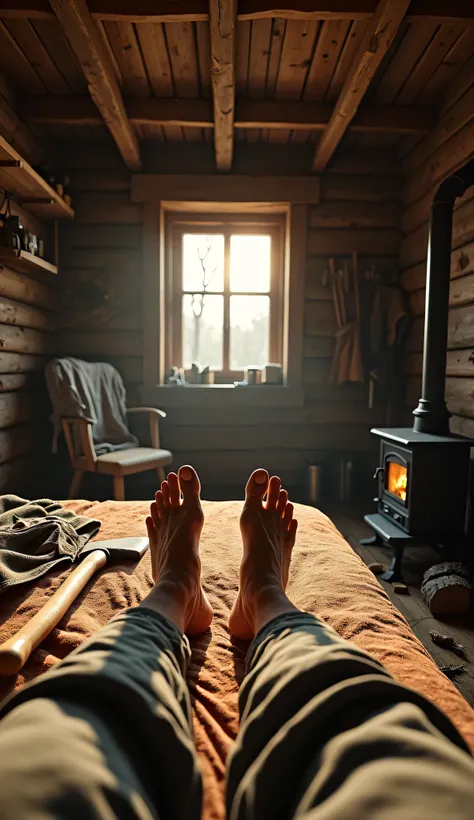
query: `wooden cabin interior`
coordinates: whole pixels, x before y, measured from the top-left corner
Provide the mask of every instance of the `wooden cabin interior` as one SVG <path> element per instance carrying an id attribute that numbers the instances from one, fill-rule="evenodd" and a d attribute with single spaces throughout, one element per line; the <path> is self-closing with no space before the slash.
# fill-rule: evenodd
<path id="1" fill-rule="evenodd" d="M 376 447 L 370 427 L 407 420 L 420 395 L 428 222 L 431 199 L 441 180 L 472 156 L 474 81 L 474 26 L 469 3 L 438 2 L 293 2 L 276 13 L 269 2 L 222 3 L 199 0 L 167 2 L 13 2 L 0 2 L 0 132 L 2 143 L 1 189 L 11 193 L 12 213 L 20 213 L 27 230 L 45 240 L 44 258 L 13 260 L 2 250 L 1 306 L 0 490 L 65 497 L 70 477 L 68 461 L 51 455 L 50 409 L 41 373 L 52 356 L 110 361 L 121 372 L 131 403 L 151 403 L 169 412 L 161 434 L 177 465 L 188 460 L 197 466 L 211 497 L 234 497 L 254 464 L 279 472 L 288 487 L 304 500 L 308 462 L 321 464 L 324 495 L 338 497 L 341 458 L 353 464 L 353 492 L 362 488 L 369 500 Z M 276 264 L 287 267 L 289 294 L 279 320 L 280 354 L 288 389 L 272 390 L 276 396 L 212 389 L 162 394 L 165 368 L 175 364 L 167 325 L 171 310 L 160 301 L 160 265 L 167 269 L 168 226 L 179 213 L 232 217 L 241 222 L 273 221 L 284 233 Z M 323 279 L 332 257 L 337 268 L 351 264 L 354 251 L 359 257 L 363 325 L 370 323 L 374 282 L 401 284 L 412 319 L 409 334 L 392 368 L 375 383 L 369 408 L 370 364 L 366 364 L 362 383 L 335 384 L 330 371 L 338 325 L 330 284 Z M 474 434 L 473 381 L 474 219 L 470 192 L 457 202 L 453 228 L 447 393 L 453 431 Z M 154 485 L 147 474 L 129 480 L 128 497 L 140 497 Z M 94 497 L 111 492 L 108 483 L 89 475 L 83 489 Z M 71 206 L 55 190 L 65 183 Z"/>
<path id="2" fill-rule="evenodd" d="M 379 556 L 360 547 L 364 515 L 372 510 L 379 443 L 371 428 L 410 427 L 421 387 L 429 217 L 433 196 L 442 182 L 474 157 L 474 7 L 464 0 L 289 0 L 279 5 L 261 0 L 0 0 L 0 265 L 0 494 L 66 499 L 73 471 L 63 437 L 52 453 L 53 425 L 43 369 L 53 359 L 66 357 L 113 364 L 124 381 L 129 405 L 163 409 L 168 416 L 160 422 L 161 446 L 172 452 L 172 468 L 193 463 L 201 477 L 205 499 L 241 499 L 248 474 L 259 465 L 279 475 L 294 500 L 321 504 L 367 562 Z M 473 186 L 455 202 L 452 233 L 446 378 L 451 433 L 474 438 L 474 190 Z M 206 303 L 215 302 L 212 323 L 196 342 L 195 279 L 187 286 L 183 247 L 187 236 L 222 240 L 223 250 L 211 273 L 223 279 Z M 243 252 L 244 289 L 232 280 L 232 241 L 242 236 L 269 239 L 267 284 L 260 284 L 260 267 Z M 184 387 L 166 383 L 171 367 L 184 368 L 189 382 L 191 361 L 202 351 L 213 381 Z M 114 498 L 111 477 L 86 470 L 75 496 L 88 499 Z M 156 488 L 156 471 L 126 477 L 125 499 L 149 499 Z M 429 614 L 420 598 L 396 603 L 428 642 Z M 275 384 L 233 385 L 246 379 L 247 366 L 280 363 Z M 361 351 L 357 367 L 341 374 L 341 347 L 348 322 Z M 29 245 L 19 249 L 5 218 L 19 217 Z M 472 702 L 474 663 L 462 692 Z M 147 424 L 137 417 L 136 434 L 146 441 Z M 247 359 L 264 349 L 264 361 Z M 252 332 L 264 340 L 252 347 Z"/>

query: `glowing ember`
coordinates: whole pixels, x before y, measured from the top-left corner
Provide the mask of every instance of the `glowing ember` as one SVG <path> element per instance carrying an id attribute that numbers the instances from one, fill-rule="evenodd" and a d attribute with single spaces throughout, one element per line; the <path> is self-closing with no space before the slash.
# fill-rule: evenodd
<path id="1" fill-rule="evenodd" d="M 387 483 L 387 490 L 404 502 L 406 501 L 407 479 L 407 468 L 395 462 L 388 462 Z"/>

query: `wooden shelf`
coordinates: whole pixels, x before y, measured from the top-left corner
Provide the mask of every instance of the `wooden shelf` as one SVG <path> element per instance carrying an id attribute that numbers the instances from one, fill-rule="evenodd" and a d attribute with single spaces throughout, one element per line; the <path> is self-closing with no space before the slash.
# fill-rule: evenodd
<path id="1" fill-rule="evenodd" d="M 0 187 L 4 188 L 24 209 L 33 213 L 43 219 L 74 219 L 74 211 L 57 193 L 21 156 L 0 134 Z"/>
<path id="2" fill-rule="evenodd" d="M 52 274 L 58 274 L 58 268 L 54 265 L 41 258 L 23 250 L 19 251 L 12 248 L 0 247 L 0 266 L 3 265 L 16 272 L 22 273 L 26 275 L 43 271 Z"/>

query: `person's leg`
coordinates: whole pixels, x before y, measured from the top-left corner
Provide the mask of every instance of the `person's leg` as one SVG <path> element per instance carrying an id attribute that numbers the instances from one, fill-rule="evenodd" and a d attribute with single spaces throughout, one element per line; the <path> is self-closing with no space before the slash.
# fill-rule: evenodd
<path id="1" fill-rule="evenodd" d="M 239 595 L 228 625 L 237 637 L 255 637 L 248 654 L 248 673 L 240 692 L 241 729 L 228 765 L 227 812 L 230 820 L 272 820 L 304 817 L 314 820 L 372 820 L 416 820 L 427 817 L 469 820 L 474 802 L 474 764 L 465 744 L 446 716 L 420 695 L 396 683 L 378 662 L 342 638 L 319 619 L 296 609 L 286 596 L 285 590 L 296 528 L 292 509 L 278 479 L 272 478 L 269 485 L 266 471 L 256 471 L 249 480 L 241 523 L 244 546 Z M 268 486 L 268 500 L 262 502 Z"/>
<path id="2" fill-rule="evenodd" d="M 199 481 L 193 469 L 186 467 L 168 477 L 152 504 L 147 522 L 155 586 L 140 606 L 121 613 L 50 672 L 26 686 L 5 703 L 0 712 L 0 818 L 43 818 L 82 818 L 165 818 L 199 820 L 201 811 L 202 791 L 201 776 L 193 743 L 189 697 L 184 676 L 191 651 L 185 635 L 208 629 L 213 615 L 200 583 L 199 541 L 203 523 Z"/>

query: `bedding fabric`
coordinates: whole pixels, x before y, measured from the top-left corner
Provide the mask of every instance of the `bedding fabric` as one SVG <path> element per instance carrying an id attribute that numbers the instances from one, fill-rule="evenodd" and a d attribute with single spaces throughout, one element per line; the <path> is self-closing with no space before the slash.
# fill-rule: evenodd
<path id="1" fill-rule="evenodd" d="M 474 752 L 474 712 L 449 680 L 440 672 L 378 583 L 326 516 L 312 508 L 295 505 L 300 524 L 290 578 L 289 594 L 296 606 L 320 616 L 339 633 L 381 661 L 396 679 L 418 691 L 446 712 Z M 238 523 L 242 502 L 208 502 L 203 505 L 206 520 L 202 537 L 203 581 L 216 615 L 211 630 L 191 642 L 193 651 L 188 677 L 192 703 L 196 744 L 201 759 L 204 781 L 204 814 L 206 818 L 222 818 L 224 810 L 223 791 L 226 759 L 238 727 L 237 697 L 239 682 L 243 679 L 247 644 L 230 639 L 225 625 L 237 590 L 241 545 Z M 125 564 L 104 569 L 88 586 L 57 628 L 33 655 L 18 678 L 0 680 L 0 697 L 51 667 L 123 608 L 139 603 L 152 584 L 149 553 L 137 565 Z M 104 502 L 69 501 L 64 505 L 75 513 L 101 520 L 100 536 L 104 539 L 145 534 L 144 520 L 148 506 L 146 502 Z M 39 581 L 34 590 L 13 590 L 3 597 L 0 640 L 5 640 L 36 612 L 67 575 L 58 571 Z"/>

